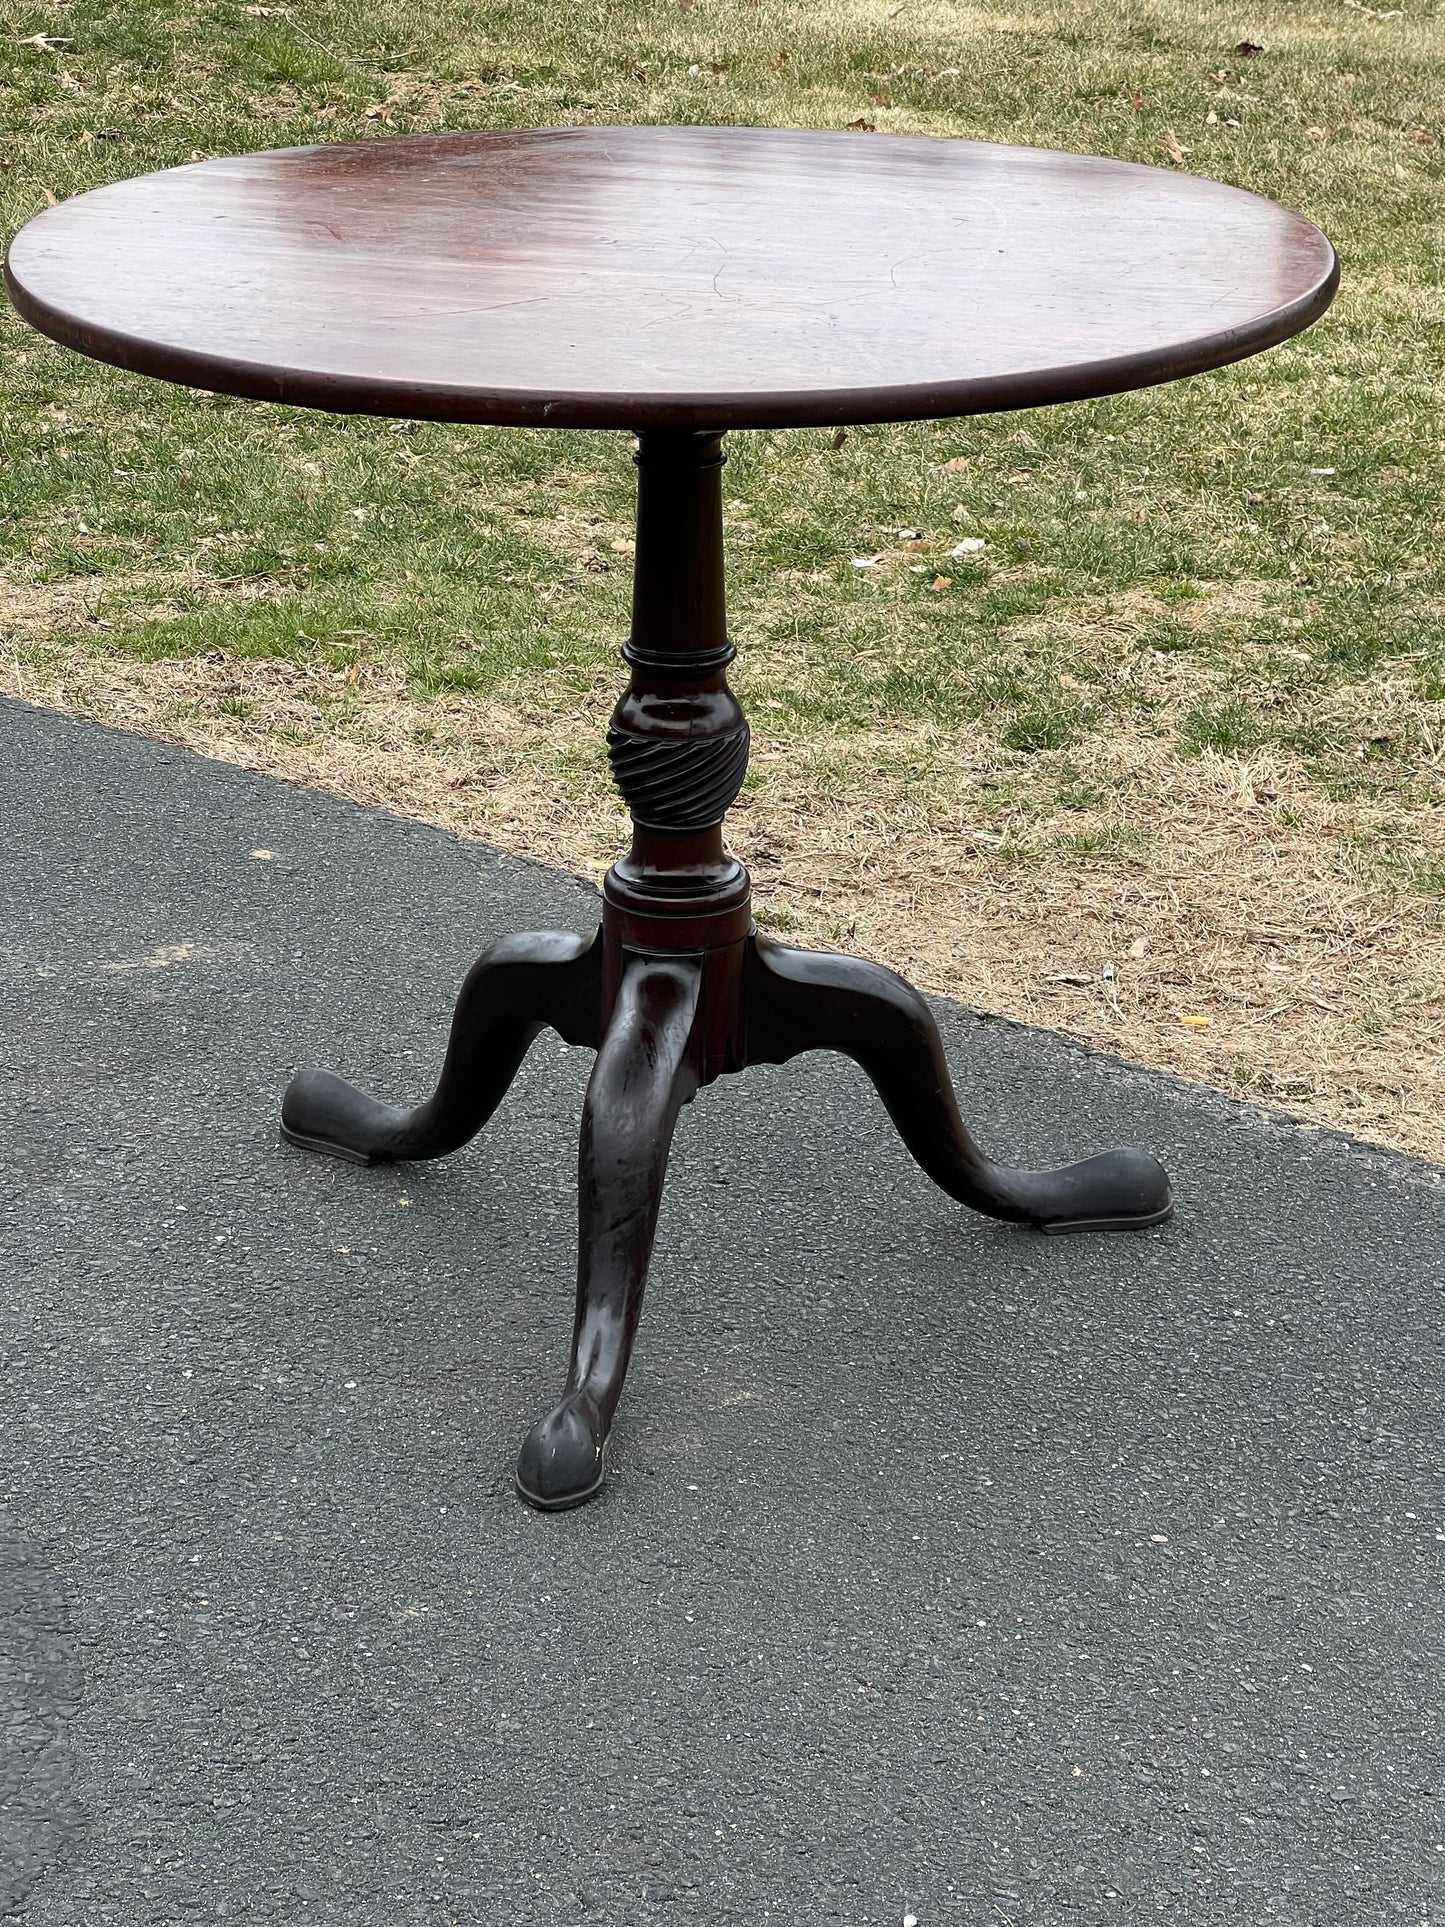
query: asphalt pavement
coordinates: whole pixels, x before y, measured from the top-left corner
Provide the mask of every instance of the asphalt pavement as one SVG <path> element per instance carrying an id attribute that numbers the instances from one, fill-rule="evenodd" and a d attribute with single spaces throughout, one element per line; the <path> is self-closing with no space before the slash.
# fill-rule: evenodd
<path id="1" fill-rule="evenodd" d="M 679 1128 L 642 1332 L 601 1502 L 549 1518 L 524 1509 L 510 1484 L 517 1443 L 560 1386 L 571 1313 L 575 1132 L 589 1055 L 544 1038 L 488 1132 L 444 1164 L 366 1169 L 308 1156 L 277 1141 L 277 1101 L 294 1066 L 324 1063 L 401 1100 L 428 1089 L 457 982 L 476 951 L 509 928 L 593 926 L 591 887 L 454 837 L 122 733 L 0 704 L 0 1278 L 0 1913 L 42 1927 L 239 1921 L 337 1927 L 825 1927 L 1113 1927 L 1422 1927 L 1445 1918 L 1445 1740 L 1440 1715 L 1445 1559 L 1445 1196 L 1441 1171 L 946 1004 L 935 1006 L 967 1114 L 991 1150 L 1034 1163 L 1136 1141 L 1172 1167 L 1175 1220 L 1145 1234 L 1052 1240 L 968 1216 L 913 1169 L 859 1072 L 823 1056 L 721 1082 L 688 1109 Z"/>

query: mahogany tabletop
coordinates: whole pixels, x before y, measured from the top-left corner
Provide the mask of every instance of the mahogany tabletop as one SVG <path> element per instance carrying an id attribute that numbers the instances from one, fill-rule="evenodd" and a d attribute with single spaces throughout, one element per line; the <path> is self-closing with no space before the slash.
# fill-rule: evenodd
<path id="1" fill-rule="evenodd" d="M 37 327 L 73 349 L 145 374 L 257 398 L 356 412 L 488 423 L 602 428 L 799 426 L 949 416 L 1072 400 L 1167 381 L 1238 359 L 1296 334 L 1329 306 L 1339 275 L 1332 245 L 1309 221 L 1253 194 L 1187 174 L 1046 150 L 934 138 L 736 128 L 586 127 L 382 138 L 215 159 L 109 185 L 42 212 L 13 241 L 5 273 L 17 309 Z"/>

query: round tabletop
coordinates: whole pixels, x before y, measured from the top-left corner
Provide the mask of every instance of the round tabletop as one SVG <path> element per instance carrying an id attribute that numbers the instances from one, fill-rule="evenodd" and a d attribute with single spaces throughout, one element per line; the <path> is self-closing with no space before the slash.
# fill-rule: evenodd
<path id="1" fill-rule="evenodd" d="M 1329 306 L 1339 274 L 1331 243 L 1307 220 L 1255 195 L 1191 175 L 1046 150 L 931 138 L 736 128 L 586 128 L 373 139 L 206 161 L 110 185 L 44 211 L 14 239 L 5 272 L 14 302 L 26 319 L 68 347 L 145 374 L 251 397 L 346 411 L 488 423 L 617 428 L 798 426 L 950 416 L 1072 400 L 1167 381 L 1241 358 L 1300 331 Z"/>

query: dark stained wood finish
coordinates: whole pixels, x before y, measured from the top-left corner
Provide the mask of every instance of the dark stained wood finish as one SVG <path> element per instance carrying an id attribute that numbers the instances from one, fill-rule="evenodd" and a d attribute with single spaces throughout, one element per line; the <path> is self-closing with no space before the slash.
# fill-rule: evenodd
<path id="1" fill-rule="evenodd" d="M 579 1167 L 578 1287 L 570 1369 L 560 1401 L 526 1434 L 517 1463 L 518 1492 L 544 1510 L 581 1504 L 601 1491 L 610 1432 L 633 1348 L 674 1124 L 681 1105 L 717 1077 L 822 1048 L 850 1054 L 872 1079 L 909 1151 L 943 1190 L 973 1209 L 1050 1232 L 1135 1229 L 1162 1221 L 1172 1208 L 1168 1174 L 1143 1150 L 1115 1150 L 1051 1171 L 1018 1169 L 989 1160 L 961 1120 L 936 1027 L 923 998 L 895 973 L 864 960 L 785 949 L 752 931 L 748 872 L 725 848 L 721 828 L 746 764 L 747 732 L 727 682 L 719 434 L 649 429 L 640 434 L 637 581 L 627 656 L 632 675 L 610 731 L 615 774 L 634 817 L 633 847 L 606 875 L 599 942 L 551 932 L 504 939 L 475 966 L 463 986 L 436 1092 L 411 1112 L 380 1103 L 328 1072 L 301 1072 L 283 1100 L 283 1134 L 300 1146 L 366 1162 L 445 1156 L 484 1126 L 543 1024 L 599 1052 L 584 1111 Z M 715 1230 L 722 1263 L 731 1229 L 724 1220 Z"/>
<path id="2" fill-rule="evenodd" d="M 515 1482 L 521 1495 L 540 1509 L 564 1509 L 592 1497 L 603 1482 L 607 1444 L 635 1341 L 671 1142 L 678 1113 L 699 1087 L 696 1044 L 704 970 L 698 957 L 629 956 L 584 1101 L 578 1165 L 579 1245 L 573 1344 L 566 1385 L 560 1402 L 531 1429 L 519 1452 Z"/>
<path id="3" fill-rule="evenodd" d="M 801 951 L 755 936 L 748 945 L 742 996 L 746 1064 L 779 1063 L 813 1050 L 832 1050 L 851 1056 L 871 1079 L 904 1143 L 921 1168 L 945 1192 L 975 1211 L 1052 1233 L 1138 1228 L 1167 1218 L 1172 1197 L 1167 1176 L 1154 1157 L 1135 1149 L 1112 1150 L 1054 1170 L 1030 1170 L 998 1164 L 982 1152 L 960 1117 L 939 1034 L 923 997 L 898 974 L 876 963 L 848 956 Z"/>
<path id="4" fill-rule="evenodd" d="M 567 933 L 550 932 L 508 936 L 491 947 L 473 966 L 459 992 L 441 1075 L 432 1097 L 408 1110 L 379 1103 L 327 1071 L 304 1071 L 293 1078 L 283 1101 L 281 1135 L 301 1147 L 366 1164 L 443 1157 L 464 1146 L 484 1127 L 510 1086 L 530 1046 L 544 1028 L 551 1027 L 569 1043 L 598 1048 L 602 1040 L 601 1001 L 602 943 Z"/>
<path id="5" fill-rule="evenodd" d="M 209 161 L 108 186 L 41 213 L 13 242 L 6 277 L 19 312 L 62 344 L 142 373 L 237 394 L 336 410 L 478 422 L 600 428 L 789 426 L 949 416 L 1064 401 L 1167 381 L 1240 358 L 1296 333 L 1329 305 L 1338 275 L 1332 246 L 1308 221 L 1254 195 L 1193 176 L 1037 149 L 925 138 L 730 128 L 587 128 L 374 139 Z"/>
<path id="6" fill-rule="evenodd" d="M 964 1126 L 928 1005 L 901 978 L 875 964 L 770 945 L 752 930 L 748 872 L 726 850 L 721 827 L 746 773 L 748 729 L 729 686 L 720 483 L 723 428 L 948 415 L 1057 401 L 1162 381 L 1235 359 L 1299 331 L 1329 304 L 1338 274 L 1331 245 L 1304 219 L 1209 181 L 1078 157 L 968 143 L 732 130 L 590 130 L 436 137 L 313 148 L 204 164 L 104 189 L 41 215 L 13 243 L 7 274 L 20 311 L 63 343 L 143 372 L 261 398 L 376 413 L 638 430 L 639 512 L 629 682 L 608 732 L 612 769 L 634 819 L 633 845 L 606 876 L 600 942 L 552 932 L 503 940 L 474 967 L 462 989 L 437 1090 L 412 1111 L 379 1103 L 328 1072 L 302 1072 L 283 1100 L 282 1133 L 299 1146 L 365 1162 L 445 1156 L 484 1126 L 543 1026 L 597 1050 L 580 1145 L 578 1286 L 570 1368 L 561 1399 L 523 1440 L 517 1488 L 532 1505 L 559 1509 L 596 1496 L 637 1327 L 670 1144 L 680 1107 L 715 1077 L 820 1048 L 849 1053 L 872 1079 L 909 1150 L 938 1185 L 971 1208 L 1047 1231 L 1116 1230 L 1158 1224 L 1172 1209 L 1168 1174 L 1142 1150 L 1115 1150 L 1048 1172 L 994 1164 Z"/>

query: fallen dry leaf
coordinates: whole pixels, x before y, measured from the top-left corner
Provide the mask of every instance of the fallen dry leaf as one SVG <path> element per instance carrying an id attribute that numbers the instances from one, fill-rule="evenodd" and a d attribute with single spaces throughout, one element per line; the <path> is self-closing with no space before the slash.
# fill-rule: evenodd
<path id="1" fill-rule="evenodd" d="M 1266 45 L 1248 40 L 1243 40 L 1235 45 L 1234 52 L 1239 56 L 1248 58 L 1266 52 Z"/>
<path id="2" fill-rule="evenodd" d="M 1181 1016 L 1180 1021 L 1182 1025 L 1192 1028 L 1203 1028 L 1211 1026 L 1212 1018 L 1208 1015 L 1189 1014 Z"/>
<path id="3" fill-rule="evenodd" d="M 848 123 L 847 127 L 849 131 L 876 131 L 875 122 L 861 117 Z"/>
<path id="4" fill-rule="evenodd" d="M 1143 957 L 1148 946 L 1149 940 L 1147 936 L 1139 936 L 1129 945 L 1127 954 L 1132 959 L 1137 960 Z"/>
<path id="5" fill-rule="evenodd" d="M 1163 144 L 1165 152 L 1172 163 L 1179 166 L 1183 165 L 1189 150 L 1182 147 L 1179 142 L 1175 132 L 1172 127 L 1165 130 L 1165 138 Z"/>
<path id="6" fill-rule="evenodd" d="M 945 589 L 951 586 L 952 578 L 944 575 L 938 575 L 930 585 L 930 589 L 935 591 Z"/>

